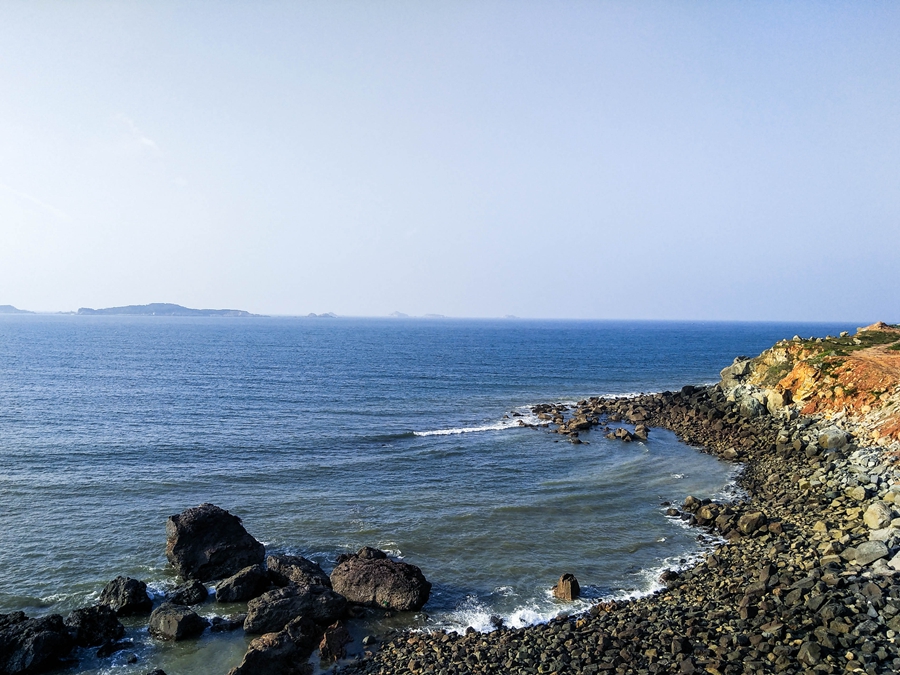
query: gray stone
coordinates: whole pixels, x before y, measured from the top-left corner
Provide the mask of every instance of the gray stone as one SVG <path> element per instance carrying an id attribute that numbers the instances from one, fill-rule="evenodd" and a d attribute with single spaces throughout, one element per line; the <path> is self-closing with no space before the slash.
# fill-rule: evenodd
<path id="1" fill-rule="evenodd" d="M 886 558 L 889 552 L 884 542 L 878 541 L 866 541 L 856 547 L 855 563 L 861 566 L 866 565 L 882 558 Z"/>
<path id="2" fill-rule="evenodd" d="M 163 603 L 151 613 L 149 623 L 149 630 L 152 635 L 160 639 L 178 641 L 199 636 L 209 624 L 208 620 L 198 615 L 188 607 L 171 603 Z"/>
<path id="3" fill-rule="evenodd" d="M 873 530 L 877 530 L 889 526 L 893 517 L 891 506 L 885 502 L 881 501 L 876 501 L 869 506 L 863 515 L 863 519 L 867 527 Z"/>
<path id="4" fill-rule="evenodd" d="M 848 445 L 850 438 L 848 434 L 836 427 L 832 426 L 821 431 L 818 437 L 818 445 L 825 449 L 842 449 Z"/>

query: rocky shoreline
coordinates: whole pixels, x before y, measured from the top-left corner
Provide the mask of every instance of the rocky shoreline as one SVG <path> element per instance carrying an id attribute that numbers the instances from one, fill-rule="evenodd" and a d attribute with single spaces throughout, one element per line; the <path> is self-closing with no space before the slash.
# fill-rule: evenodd
<path id="1" fill-rule="evenodd" d="M 722 543 L 691 569 L 663 573 L 664 590 L 634 601 L 597 603 L 588 612 L 521 629 L 508 629 L 499 620 L 493 633 L 401 632 L 363 640 L 364 654 L 335 668 L 338 674 L 389 673 L 397 675 L 663 673 L 734 675 L 745 673 L 900 673 L 900 444 L 900 329 L 880 324 L 853 337 L 784 341 L 755 359 L 737 358 L 716 385 L 624 398 L 589 398 L 572 407 L 553 403 L 533 407 L 541 430 L 581 444 L 580 432 L 600 429 L 609 438 L 631 443 L 651 438 L 654 427 L 672 430 L 684 442 L 743 467 L 738 482 L 747 497 L 723 504 L 687 496 L 682 505 L 663 504 L 669 517 L 681 519 Z M 239 518 L 208 503 L 168 518 L 166 557 L 185 583 L 156 605 L 142 581 L 120 577 L 106 585 L 96 606 L 75 610 L 67 617 L 28 618 L 20 612 L 0 616 L 0 675 L 43 672 L 72 665 L 77 649 L 95 649 L 100 658 L 131 647 L 119 616 L 146 615 L 150 634 L 160 640 L 192 639 L 205 631 L 238 630 L 259 635 L 230 675 L 308 675 L 313 669 L 308 659 L 318 649 L 322 665 L 343 659 L 350 636 L 344 621 L 370 613 L 417 610 L 427 602 L 431 586 L 418 567 L 389 559 L 384 552 L 366 547 L 355 554 L 341 556 L 330 576 L 312 561 L 292 556 L 265 556 L 265 547 L 245 530 Z M 191 609 L 207 601 L 207 585 L 214 580 L 216 602 L 248 602 L 245 616 L 208 620 Z M 556 588 L 557 596 L 567 601 L 578 595 L 578 581 L 565 573 Z"/>
<path id="2" fill-rule="evenodd" d="M 738 482 L 749 497 L 736 503 L 716 504 L 688 496 L 683 505 L 667 512 L 722 537 L 725 541 L 689 571 L 663 574 L 667 589 L 636 601 L 599 603 L 584 615 L 558 618 L 544 625 L 482 633 L 396 634 L 361 659 L 339 669 L 341 675 L 388 673 L 395 675 L 503 673 L 522 674 L 669 673 L 727 675 L 746 673 L 900 673 L 900 475 L 890 443 L 866 448 L 867 437 L 846 432 L 866 427 L 844 415 L 801 414 L 803 400 L 791 406 L 789 389 L 764 389 L 749 382 L 757 372 L 749 359 L 738 358 L 717 385 L 620 399 L 594 398 L 579 402 L 575 409 L 549 404 L 534 409 L 549 428 L 577 443 L 579 431 L 603 426 L 611 437 L 629 441 L 655 427 L 673 430 L 682 441 L 744 467 Z M 623 421 L 634 428 L 610 427 Z"/>

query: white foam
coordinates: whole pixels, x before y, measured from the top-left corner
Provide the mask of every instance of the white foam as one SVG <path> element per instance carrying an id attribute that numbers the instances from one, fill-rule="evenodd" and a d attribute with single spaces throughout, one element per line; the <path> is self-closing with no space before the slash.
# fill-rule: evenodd
<path id="1" fill-rule="evenodd" d="M 422 431 L 413 431 L 414 436 L 437 436 L 452 435 L 493 431 L 500 431 L 517 428 L 522 428 L 520 422 L 529 425 L 534 425 L 543 424 L 543 421 L 539 419 L 531 411 L 530 406 L 523 406 L 514 410 L 518 415 L 502 419 L 494 423 L 478 426 Z"/>

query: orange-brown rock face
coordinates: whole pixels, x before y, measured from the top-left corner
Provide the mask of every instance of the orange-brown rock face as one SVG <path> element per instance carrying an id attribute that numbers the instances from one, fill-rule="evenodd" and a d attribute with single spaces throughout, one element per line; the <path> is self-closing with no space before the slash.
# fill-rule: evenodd
<path id="1" fill-rule="evenodd" d="M 900 328 L 880 322 L 859 330 L 854 336 L 831 337 L 820 340 L 794 340 L 781 342 L 755 359 L 749 382 L 775 392 L 787 394 L 803 414 L 844 412 L 852 421 L 865 425 L 876 442 L 880 437 L 900 442 Z"/>

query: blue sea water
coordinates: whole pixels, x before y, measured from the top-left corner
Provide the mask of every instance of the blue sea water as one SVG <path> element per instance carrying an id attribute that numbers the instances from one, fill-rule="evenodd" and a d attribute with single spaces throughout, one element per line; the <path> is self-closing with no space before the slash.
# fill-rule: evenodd
<path id="1" fill-rule="evenodd" d="M 646 443 L 623 444 L 591 431 L 575 446 L 546 431 L 518 427 L 515 412 L 530 420 L 530 405 L 546 402 L 573 402 L 586 397 L 656 391 L 709 382 L 739 354 L 755 355 L 781 338 L 853 330 L 851 325 L 363 319 L 98 317 L 37 315 L 0 317 L 0 612 L 61 613 L 93 602 L 105 582 L 120 574 L 143 578 L 159 594 L 176 584 L 163 556 L 165 517 L 203 502 L 213 502 L 240 516 L 248 530 L 272 551 L 306 555 L 330 570 L 338 554 L 372 544 L 417 565 L 435 585 L 432 598 L 421 613 L 393 618 L 395 625 L 488 629 L 491 614 L 519 626 L 587 605 L 558 605 L 548 591 L 561 572 L 574 572 L 589 598 L 649 592 L 660 567 L 686 561 L 700 549 L 695 534 L 664 516 L 661 501 L 680 501 L 686 494 L 713 495 L 727 490 L 736 468 L 680 444 L 671 433 L 655 429 Z M 177 646 L 156 644 L 137 622 L 130 629 L 141 662 L 84 660 L 81 672 L 145 672 L 151 664 L 190 675 L 223 674 L 239 661 L 247 642 L 243 635 L 212 636 Z M 209 616 L 228 610 L 211 602 L 201 608 Z"/>

